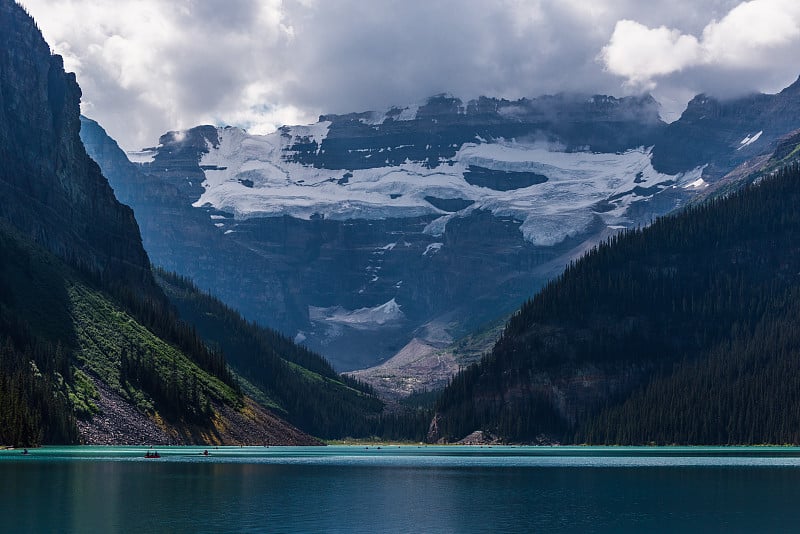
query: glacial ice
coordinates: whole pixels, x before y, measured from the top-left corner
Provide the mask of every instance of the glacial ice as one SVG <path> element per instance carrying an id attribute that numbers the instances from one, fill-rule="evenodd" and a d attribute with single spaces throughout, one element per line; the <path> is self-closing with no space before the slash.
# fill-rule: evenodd
<path id="1" fill-rule="evenodd" d="M 220 144 L 215 147 L 209 144 L 200 164 L 211 169 L 205 171 L 204 192 L 194 203 L 194 207 L 211 206 L 238 218 L 291 215 L 303 219 L 319 216 L 336 220 L 402 218 L 424 216 L 435 217 L 424 231 L 434 236 L 441 235 L 452 218 L 466 215 L 473 210 L 487 210 L 495 215 L 519 220 L 524 237 L 534 245 L 549 246 L 579 233 L 599 217 L 608 226 L 628 226 L 627 209 L 635 195 L 629 194 L 642 179 L 650 183 L 672 182 L 682 187 L 700 187 L 702 168 L 675 176 L 658 173 L 651 164 L 651 149 L 642 147 L 619 153 L 567 152 L 551 145 L 501 140 L 463 144 L 448 163 L 430 169 L 422 162 L 405 161 L 402 165 L 353 170 L 319 168 L 287 160 L 292 145 L 302 139 L 313 139 L 321 147 L 331 125 L 328 121 L 309 126 L 285 128 L 267 136 L 250 135 L 237 128 L 219 129 Z M 547 176 L 547 182 L 509 191 L 500 191 L 468 184 L 463 175 L 472 166 L 510 172 L 531 172 Z M 453 214 L 443 212 L 426 201 L 426 197 L 475 201 L 472 206 Z M 612 209 L 597 212 L 596 205 L 614 196 Z M 347 172 L 350 176 L 345 186 L 338 182 Z M 758 133 L 747 141 L 757 141 Z M 244 180 L 253 187 L 242 185 Z"/>

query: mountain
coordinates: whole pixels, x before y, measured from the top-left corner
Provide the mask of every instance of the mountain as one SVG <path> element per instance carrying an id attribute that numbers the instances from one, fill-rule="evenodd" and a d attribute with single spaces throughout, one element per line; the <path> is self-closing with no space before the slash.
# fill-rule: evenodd
<path id="1" fill-rule="evenodd" d="M 0 443 L 22 445 L 49 443 L 138 444 L 189 443 L 319 445 L 319 441 L 275 414 L 311 417 L 308 398 L 298 403 L 305 411 L 285 407 L 293 399 L 286 389 L 280 390 L 282 405 L 271 403 L 265 377 L 257 386 L 234 375 L 219 347 L 213 347 L 179 316 L 153 274 L 131 209 L 119 203 L 96 163 L 88 157 L 80 138 L 79 88 L 73 75 L 64 73 L 61 58 L 53 56 L 31 17 L 14 1 L 0 0 L 0 186 Z M 284 341 L 266 337 L 251 357 L 284 362 L 289 375 L 303 374 L 307 383 L 302 395 L 328 400 L 335 391 L 344 406 L 355 396 L 378 411 L 381 403 L 358 389 L 358 383 L 338 378 L 321 359 Z M 205 321 L 227 336 L 229 325 Z M 264 403 L 260 404 L 242 390 L 246 389 Z M 318 380 L 325 384 L 308 386 Z"/>
<path id="2" fill-rule="evenodd" d="M 3 162 L 0 172 L 0 218 L 13 222 L 14 226 L 30 238 L 66 261 L 103 279 L 116 280 L 149 290 L 154 287 L 147 256 L 142 246 L 133 212 L 119 203 L 97 165 L 87 155 L 79 138 L 80 118 L 78 104 L 81 93 L 73 75 L 64 73 L 61 56 L 53 55 L 30 17 L 15 2 L 4 1 L 0 6 L 0 98 L 0 156 Z"/>
<path id="3" fill-rule="evenodd" d="M 330 358 L 339 371 L 382 365 L 414 340 L 438 349 L 488 323 L 507 316 L 568 263 L 611 234 L 650 223 L 654 218 L 721 191 L 734 190 L 748 180 L 728 173 L 775 150 L 781 138 L 800 127 L 795 84 L 776 95 L 754 95 L 728 101 L 698 95 L 678 121 L 668 125 L 659 120 L 657 103 L 649 96 L 618 99 L 605 96 L 556 95 L 516 101 L 482 98 L 466 103 L 442 94 L 417 105 L 343 115 L 324 115 L 313 125 L 283 127 L 268 136 L 250 135 L 238 129 L 203 126 L 162 136 L 157 146 L 131 154 L 132 164 L 98 125 L 85 118 L 81 137 L 123 200 L 136 210 L 146 248 L 156 264 L 191 277 L 200 287 L 236 307 L 247 318 L 275 328 Z"/>
<path id="4" fill-rule="evenodd" d="M 415 338 L 428 345 L 443 346 L 481 326 L 506 316 L 567 263 L 601 239 L 623 228 L 636 227 L 689 202 L 706 188 L 700 165 L 667 175 L 654 170 L 651 150 L 667 127 L 658 117 L 658 105 L 651 97 L 555 96 L 513 101 L 484 98 L 465 104 L 451 96 L 435 96 L 418 106 L 363 113 L 322 116 L 317 124 L 282 128 L 267 136 L 252 136 L 238 129 L 203 126 L 162 136 L 158 145 L 130 156 L 138 163 L 130 164 L 98 124 L 84 118 L 81 134 L 90 154 L 98 161 L 122 200 L 133 207 L 142 230 L 143 242 L 154 263 L 189 277 L 248 318 L 277 329 L 329 358 L 337 370 L 361 369 L 386 361 Z"/>
<path id="5" fill-rule="evenodd" d="M 462 368 L 479 361 L 484 354 L 488 353 L 501 335 L 505 321 L 497 321 L 461 338 L 455 342 L 445 344 L 426 341 L 415 337 L 394 356 L 379 365 L 370 368 L 349 372 L 344 374 L 370 385 L 380 397 L 390 402 L 400 402 L 416 395 L 433 396 L 447 385 L 451 378 Z"/>
<path id="6" fill-rule="evenodd" d="M 653 151 L 653 166 L 661 172 L 668 173 L 705 164 L 704 175 L 710 181 L 715 181 L 737 166 L 754 157 L 774 150 L 777 140 L 800 127 L 800 78 L 794 83 L 776 95 L 755 94 L 733 100 L 721 101 L 707 95 L 699 95 L 692 99 L 679 120 L 667 126 Z"/>
<path id="7" fill-rule="evenodd" d="M 491 325 L 477 330 L 452 344 L 426 342 L 416 338 L 389 360 L 371 368 L 355 371 L 349 374 L 373 386 L 383 398 L 393 400 L 418 393 L 429 393 L 440 389 L 462 368 L 479 360 L 484 354 L 489 352 L 501 335 L 503 326 L 511 315 Z M 746 160 L 724 176 L 707 185 L 702 193 L 691 200 L 690 204 L 699 204 L 715 198 L 721 198 L 739 190 L 745 185 L 757 182 L 783 168 L 800 162 L 800 130 L 795 130 L 770 143 L 768 150 L 774 147 L 774 150 Z"/>
<path id="8" fill-rule="evenodd" d="M 198 290 L 188 279 L 157 269 L 157 279 L 184 319 L 191 323 L 209 344 L 222 350 L 231 366 L 248 385 L 247 392 L 293 424 L 318 437 L 329 439 L 380 435 L 381 416 L 384 404 L 373 395 L 371 389 L 352 379 L 338 375 L 325 359 L 276 332 L 246 321 L 236 312 L 215 298 Z M 390 435 L 386 438 L 398 439 L 405 436 Z"/>
<path id="9" fill-rule="evenodd" d="M 99 285 L 96 279 L 62 261 L 5 223 L 0 225 L 0 273 L 0 354 L 0 441 L 9 444 L 25 445 L 49 443 L 130 444 L 200 443 L 311 444 L 316 441 L 243 395 L 220 354 L 207 350 L 197 337 L 158 301 L 130 300 Z"/>
<path id="10" fill-rule="evenodd" d="M 660 219 L 648 228 L 624 232 L 593 249 L 542 290 L 513 316 L 490 355 L 456 376 L 439 399 L 431 439 L 455 440 L 481 429 L 511 441 L 628 444 L 747 444 L 800 442 L 797 332 L 800 250 L 797 246 L 800 224 L 796 206 L 800 199 L 800 167 L 796 164 L 741 190 Z"/>

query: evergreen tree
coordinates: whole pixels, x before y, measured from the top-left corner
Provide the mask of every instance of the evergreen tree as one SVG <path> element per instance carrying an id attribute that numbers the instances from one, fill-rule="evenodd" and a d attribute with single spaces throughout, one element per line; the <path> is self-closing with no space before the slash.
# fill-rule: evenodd
<path id="1" fill-rule="evenodd" d="M 800 310 L 794 303 L 800 292 L 800 209 L 800 168 L 792 166 L 743 190 L 656 220 L 650 227 L 624 232 L 607 240 L 567 267 L 564 273 L 522 306 L 508 324 L 490 356 L 456 376 L 437 402 L 441 432 L 454 439 L 480 428 L 490 429 L 513 441 L 531 441 L 543 433 L 557 440 L 598 443 L 799 443 L 795 430 L 800 424 L 792 381 L 781 377 L 796 376 L 793 342 Z M 573 386 L 581 374 L 594 373 L 583 388 Z"/>

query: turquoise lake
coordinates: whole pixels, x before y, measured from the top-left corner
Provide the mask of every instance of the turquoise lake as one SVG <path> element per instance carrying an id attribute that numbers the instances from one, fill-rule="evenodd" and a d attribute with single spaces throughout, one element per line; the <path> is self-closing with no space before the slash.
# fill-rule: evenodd
<path id="1" fill-rule="evenodd" d="M 259 447 L 210 449 L 207 458 L 198 447 L 159 447 L 160 459 L 144 459 L 145 447 L 45 447 L 23 456 L 19 450 L 0 451 L 0 532 L 418 532 L 423 533 L 528 532 L 800 532 L 800 449 L 787 447 L 721 448 L 458 447 L 331 446 L 315 448 L 295 447 Z"/>

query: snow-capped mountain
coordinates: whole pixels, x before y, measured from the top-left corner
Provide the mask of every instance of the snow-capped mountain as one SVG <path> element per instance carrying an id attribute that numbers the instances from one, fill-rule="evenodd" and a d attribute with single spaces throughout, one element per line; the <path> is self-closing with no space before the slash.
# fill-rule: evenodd
<path id="1" fill-rule="evenodd" d="M 626 149 L 622 153 L 568 152 L 562 147 L 538 140 L 494 139 L 490 143 L 480 138 L 453 147 L 457 152 L 435 164 L 407 159 L 395 165 L 383 154 L 404 149 L 404 145 L 382 147 L 371 151 L 381 162 L 379 167 L 330 169 L 290 160 L 296 142 L 308 140 L 317 145 L 321 156 L 330 121 L 313 127 L 313 133 L 277 133 L 267 136 L 252 136 L 235 127 L 218 130 L 216 141 L 207 140 L 207 152 L 200 157 L 200 167 L 205 170 L 204 193 L 192 205 L 197 208 L 210 208 L 233 215 L 234 220 L 287 216 L 307 220 L 316 217 L 339 221 L 397 219 L 433 217 L 423 232 L 432 236 L 443 236 L 450 220 L 469 216 L 473 211 L 485 211 L 497 217 L 507 217 L 520 221 L 523 238 L 535 246 L 551 246 L 586 232 L 591 225 L 626 226 L 631 222 L 628 212 L 632 203 L 669 188 L 697 189 L 705 186 L 700 168 L 673 175 L 659 173 L 652 167 L 650 148 L 638 147 Z M 217 222 L 218 227 L 234 233 L 235 223 Z M 432 244 L 423 255 L 440 251 L 442 245 Z M 398 243 L 386 243 L 384 251 L 391 254 Z M 210 215 L 215 221 L 223 221 L 222 215 Z M 370 149 L 347 149 L 350 153 Z"/>
<path id="2" fill-rule="evenodd" d="M 144 243 L 154 263 L 186 275 L 243 312 L 249 318 L 277 328 L 330 358 L 340 370 L 363 368 L 387 359 L 413 338 L 444 344 L 461 334 L 508 313 L 589 246 L 619 230 L 645 224 L 701 195 L 732 167 L 768 149 L 792 125 L 800 127 L 796 109 L 778 102 L 790 88 L 780 95 L 758 97 L 756 109 L 748 101 L 724 105 L 706 97 L 695 99 L 682 120 L 668 126 L 658 118 L 658 105 L 651 97 L 555 96 L 509 101 L 484 98 L 469 103 L 439 95 L 420 105 L 375 112 L 322 116 L 315 125 L 283 127 L 271 135 L 255 136 L 236 128 L 203 126 L 162 136 L 158 145 L 130 156 L 138 163 L 128 163 L 96 124 L 84 120 L 84 140 L 122 200 L 132 205 L 141 226 Z M 717 110 L 703 117 L 696 108 Z"/>

